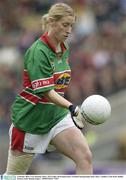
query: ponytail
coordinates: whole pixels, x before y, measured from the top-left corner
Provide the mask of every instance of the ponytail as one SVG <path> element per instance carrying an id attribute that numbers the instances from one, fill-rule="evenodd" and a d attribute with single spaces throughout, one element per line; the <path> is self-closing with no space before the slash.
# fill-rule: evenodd
<path id="1" fill-rule="evenodd" d="M 48 30 L 48 25 L 49 21 L 48 23 L 49 14 L 44 14 L 42 17 L 41 21 L 42 23 L 42 28 L 43 32 L 49 31 Z"/>

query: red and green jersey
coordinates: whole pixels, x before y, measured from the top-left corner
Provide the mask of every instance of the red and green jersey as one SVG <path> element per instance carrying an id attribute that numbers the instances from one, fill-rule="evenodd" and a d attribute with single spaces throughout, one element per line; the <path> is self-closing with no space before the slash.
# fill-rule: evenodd
<path id="1" fill-rule="evenodd" d="M 65 117 L 68 112 L 68 110 L 54 104 L 47 99 L 43 96 L 43 92 L 53 89 L 62 96 L 64 96 L 64 92 L 70 81 L 70 77 L 71 72 L 68 61 L 69 55 L 69 50 L 67 46 L 62 42 L 61 45 L 62 53 L 56 53 L 55 47 L 53 45 L 50 41 L 46 33 L 39 38 L 27 51 L 25 55 L 24 62 L 24 88 L 21 93 L 17 95 L 16 99 L 12 107 L 12 121 L 15 126 L 20 129 L 27 132 L 35 134 L 43 134 L 48 132 L 55 125 Z"/>

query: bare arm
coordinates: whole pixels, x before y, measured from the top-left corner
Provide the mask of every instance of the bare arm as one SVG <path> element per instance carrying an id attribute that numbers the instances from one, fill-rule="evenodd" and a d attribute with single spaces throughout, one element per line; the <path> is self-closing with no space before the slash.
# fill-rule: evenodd
<path id="1" fill-rule="evenodd" d="M 72 106 L 72 103 L 67 100 L 63 97 L 58 94 L 55 90 L 52 90 L 44 92 L 44 96 L 53 103 L 60 106 L 68 109 L 71 104 Z"/>
<path id="2" fill-rule="evenodd" d="M 82 129 L 84 126 L 83 122 L 82 121 L 82 116 L 79 110 L 78 106 L 75 106 L 70 102 L 63 97 L 58 94 L 55 90 L 49 90 L 51 91 L 44 92 L 44 96 L 49 100 L 55 104 L 65 108 L 69 109 L 71 113 L 73 121 L 78 128 Z"/>

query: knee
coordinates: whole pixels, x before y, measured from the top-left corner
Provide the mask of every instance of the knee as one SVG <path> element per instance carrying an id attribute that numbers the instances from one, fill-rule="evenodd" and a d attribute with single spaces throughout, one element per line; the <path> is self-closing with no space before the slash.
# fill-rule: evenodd
<path id="1" fill-rule="evenodd" d="M 88 162 L 90 164 L 92 164 L 92 154 L 90 150 L 89 149 L 85 152 L 84 159 L 84 160 Z"/>
<path id="2" fill-rule="evenodd" d="M 88 165 L 92 164 L 92 154 L 89 148 L 81 147 L 80 149 L 76 149 L 75 152 L 75 162 L 80 164 L 80 163 L 84 164 L 82 163 L 86 164 L 90 164 Z"/>
<path id="3" fill-rule="evenodd" d="M 20 156 L 28 154 L 23 152 L 22 152 L 18 150 L 9 150 L 9 154 L 10 153 L 14 156 Z"/>

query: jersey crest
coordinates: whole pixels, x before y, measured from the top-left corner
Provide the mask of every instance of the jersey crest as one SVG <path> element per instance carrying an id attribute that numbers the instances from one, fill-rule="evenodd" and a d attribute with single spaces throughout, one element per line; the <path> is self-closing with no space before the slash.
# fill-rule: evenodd
<path id="1" fill-rule="evenodd" d="M 67 87 L 69 85 L 71 77 L 69 73 L 65 72 L 67 73 L 60 74 L 57 78 L 55 82 L 56 89 L 63 89 Z"/>

